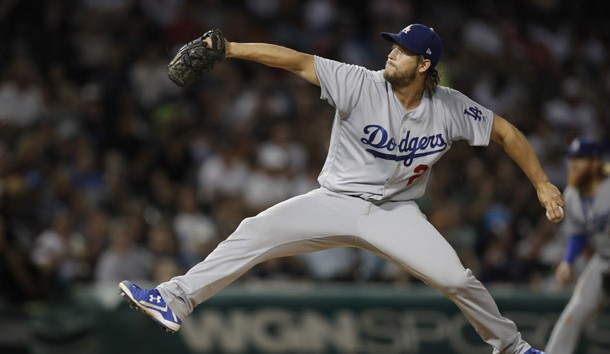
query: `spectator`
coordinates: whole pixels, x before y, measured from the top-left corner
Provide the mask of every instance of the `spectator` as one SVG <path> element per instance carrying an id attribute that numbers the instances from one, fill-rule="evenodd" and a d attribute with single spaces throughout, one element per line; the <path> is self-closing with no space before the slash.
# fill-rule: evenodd
<path id="1" fill-rule="evenodd" d="M 583 85 L 580 79 L 575 77 L 569 77 L 561 82 L 561 95 L 544 103 L 544 116 L 555 129 L 559 129 L 564 135 L 568 139 L 576 135 L 583 135 L 599 138 L 600 129 L 597 124 L 596 111 L 587 96 L 587 87 Z"/>
<path id="2" fill-rule="evenodd" d="M 131 68 L 130 75 L 131 82 L 134 88 L 140 104 L 144 109 L 148 110 L 154 107 L 154 105 L 163 99 L 169 97 L 178 93 L 178 88 L 167 76 L 167 60 L 158 45 L 154 44 L 149 44 L 142 56 L 142 58 L 135 62 Z"/>
<path id="3" fill-rule="evenodd" d="M 203 260 L 218 243 L 217 228 L 213 220 L 209 217 L 201 212 L 199 208 L 194 188 L 184 187 L 178 193 L 177 212 L 174 218 L 173 230 L 174 228 L 179 244 L 179 252 L 180 264 L 186 269 Z"/>
<path id="4" fill-rule="evenodd" d="M 33 123 L 42 118 L 46 108 L 41 85 L 36 68 L 32 60 L 26 55 L 19 55 L 11 60 L 9 71 L 8 79 L 0 83 L 0 122 L 8 125 L 8 126 L 23 127 L 31 126 Z"/>
<path id="5" fill-rule="evenodd" d="M 40 298 L 44 295 L 38 280 L 38 275 L 28 255 L 16 245 L 10 229 L 6 224 L 4 218 L 0 218 L 0 307 L 9 306 L 13 303 L 20 303 Z"/>
<path id="6" fill-rule="evenodd" d="M 31 254 L 32 260 L 43 277 L 45 286 L 45 292 L 48 294 L 54 294 L 63 291 L 75 281 L 86 277 L 86 266 L 84 262 L 85 248 L 83 237 L 73 229 L 71 216 L 69 210 L 62 206 L 58 206 L 52 218 L 51 225 L 40 234 L 36 239 Z"/>
<path id="7" fill-rule="evenodd" d="M 109 233 L 109 242 L 108 246 L 102 253 L 95 269 L 95 280 L 99 282 L 116 282 L 126 277 L 130 277 L 134 279 L 148 280 L 152 279 L 154 264 L 154 256 L 150 250 L 136 243 L 136 237 L 130 229 L 126 220 L 116 219 L 111 222 Z"/>
<path id="8" fill-rule="evenodd" d="M 150 227 L 148 231 L 146 247 L 151 251 L 154 256 L 154 265 L 152 279 L 154 281 L 166 281 L 182 273 L 183 269 L 178 262 L 178 241 L 170 223 L 164 220 L 161 220 Z"/>
<path id="9" fill-rule="evenodd" d="M 257 213 L 280 201 L 287 199 L 290 195 L 290 161 L 289 152 L 276 145 L 261 145 L 257 152 L 257 162 L 256 167 L 249 176 L 244 189 L 244 201 L 246 206 L 250 209 L 253 214 Z"/>
<path id="10" fill-rule="evenodd" d="M 218 199 L 224 197 L 233 197 L 241 195 L 247 179 L 250 172 L 249 167 L 241 152 L 233 144 L 219 142 L 217 148 L 218 152 L 205 160 L 199 168 L 197 182 L 197 194 L 202 202 L 206 204 L 212 203 Z"/>

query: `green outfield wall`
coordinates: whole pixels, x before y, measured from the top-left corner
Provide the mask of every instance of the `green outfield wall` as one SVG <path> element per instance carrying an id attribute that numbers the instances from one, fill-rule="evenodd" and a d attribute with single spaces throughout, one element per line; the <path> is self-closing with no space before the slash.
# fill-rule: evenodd
<path id="1" fill-rule="evenodd" d="M 483 343 L 455 306 L 435 290 L 416 286 L 411 287 L 302 284 L 287 286 L 266 283 L 231 286 L 198 308 L 185 322 L 181 331 L 174 335 L 166 334 L 150 320 L 130 308 L 120 299 L 114 286 L 80 287 L 57 303 L 29 305 L 23 313 L 28 317 L 25 321 L 13 313 L 13 321 L 18 321 L 26 333 L 18 335 L 27 341 L 27 352 L 37 354 L 57 353 L 122 354 L 146 353 L 181 354 L 305 353 L 368 354 L 490 354 L 492 349 Z M 502 313 L 516 322 L 523 336 L 534 345 L 543 347 L 554 322 L 567 301 L 569 293 L 551 295 L 510 288 L 491 288 Z M 610 353 L 610 312 L 606 311 L 584 327 L 578 354 Z M 0 333 L 10 323 L 11 319 L 4 315 L 0 320 Z M 1 353 L 10 353 L 6 346 Z"/>

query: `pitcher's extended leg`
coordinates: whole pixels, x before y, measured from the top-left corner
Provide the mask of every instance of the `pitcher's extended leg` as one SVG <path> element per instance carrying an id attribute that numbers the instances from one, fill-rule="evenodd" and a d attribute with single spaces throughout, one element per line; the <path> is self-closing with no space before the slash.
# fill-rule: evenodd
<path id="1" fill-rule="evenodd" d="M 484 341 L 494 347 L 494 353 L 521 354 L 529 349 L 530 345 L 522 340 L 515 323 L 501 315 L 494 300 L 484 286 L 475 278 L 470 270 L 464 268 L 455 251 L 438 231 L 428 222 L 415 203 L 386 203 L 380 206 L 372 208 L 368 218 L 361 224 L 362 236 L 365 248 L 371 248 L 402 265 L 427 284 L 437 288 L 456 304 Z"/>
<path id="2" fill-rule="evenodd" d="M 363 211 L 367 203 L 360 199 L 318 189 L 304 195 L 293 198 L 272 207 L 254 217 L 245 219 L 233 234 L 224 241 L 203 261 L 197 264 L 184 275 L 176 277 L 165 283 L 160 284 L 157 288 L 172 310 L 182 320 L 198 305 L 234 281 L 255 265 L 269 259 L 315 251 L 344 245 L 355 244 L 356 219 Z"/>

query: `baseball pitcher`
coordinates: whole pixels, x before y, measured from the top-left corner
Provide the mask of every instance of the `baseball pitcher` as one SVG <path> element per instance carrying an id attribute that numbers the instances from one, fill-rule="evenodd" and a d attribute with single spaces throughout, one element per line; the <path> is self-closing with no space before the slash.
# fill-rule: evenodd
<path id="1" fill-rule="evenodd" d="M 412 24 L 397 33 L 381 33 L 391 45 L 384 70 L 376 71 L 299 52 L 280 46 L 261 43 L 239 43 L 227 41 L 219 30 L 211 31 L 183 47 L 169 65 L 169 75 L 177 84 L 185 87 L 223 58 L 243 59 L 286 70 L 321 88 L 321 98 L 336 109 L 327 158 L 318 179 L 320 188 L 277 204 L 255 216 L 247 219 L 203 261 L 184 274 L 159 285 L 154 289 L 142 289 L 127 280 L 119 284 L 120 292 L 134 307 L 148 315 L 170 332 L 175 332 L 194 308 L 234 281 L 255 265 L 266 260 L 343 246 L 361 247 L 400 265 L 428 285 L 438 289 L 456 304 L 484 341 L 493 347 L 493 352 L 510 354 L 541 353 L 523 340 L 513 321 L 502 316 L 487 290 L 460 261 L 456 253 L 441 234 L 429 223 L 414 201 L 423 195 L 432 167 L 451 147 L 455 141 L 465 140 L 472 146 L 487 146 L 491 140 L 501 145 L 533 184 L 540 202 L 553 221 L 559 221 L 564 203 L 560 192 L 548 179 L 525 137 L 509 122 L 456 90 L 439 85 L 440 78 L 436 67 L 441 57 L 441 39 L 433 29 L 421 24 Z"/>

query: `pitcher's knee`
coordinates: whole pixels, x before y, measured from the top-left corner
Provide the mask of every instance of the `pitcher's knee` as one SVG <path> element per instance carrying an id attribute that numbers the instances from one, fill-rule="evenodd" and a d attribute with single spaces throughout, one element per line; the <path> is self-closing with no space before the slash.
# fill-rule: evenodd
<path id="1" fill-rule="evenodd" d="M 243 219 L 235 230 L 234 234 L 245 235 L 251 236 L 257 238 L 262 238 L 268 235 L 274 231 L 274 227 L 276 227 L 273 222 L 271 222 L 265 218 L 264 218 L 259 215 Z"/>
<path id="2" fill-rule="evenodd" d="M 263 244 L 266 242 L 267 238 L 262 236 L 266 234 L 265 230 L 266 226 L 254 217 L 250 217 L 243 220 L 237 228 L 227 239 L 228 243 L 231 243 L 233 247 L 242 249 L 242 251 L 253 249 L 258 249 L 263 248 Z"/>
<path id="3" fill-rule="evenodd" d="M 473 281 L 476 281 L 470 270 L 467 269 L 461 272 L 454 272 L 449 274 L 442 279 L 437 283 L 437 286 L 441 291 L 450 295 L 455 295 L 465 291 L 469 288 Z"/>

